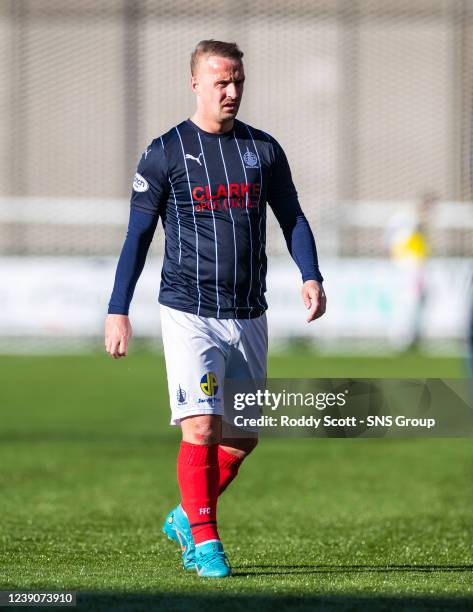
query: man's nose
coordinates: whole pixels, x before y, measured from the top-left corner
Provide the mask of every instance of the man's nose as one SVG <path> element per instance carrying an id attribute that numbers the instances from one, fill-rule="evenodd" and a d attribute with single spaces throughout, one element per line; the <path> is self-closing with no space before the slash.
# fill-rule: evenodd
<path id="1" fill-rule="evenodd" d="M 227 97 L 230 98 L 236 99 L 238 97 L 237 94 L 237 89 L 234 83 L 231 83 L 227 86 L 226 91 Z"/>

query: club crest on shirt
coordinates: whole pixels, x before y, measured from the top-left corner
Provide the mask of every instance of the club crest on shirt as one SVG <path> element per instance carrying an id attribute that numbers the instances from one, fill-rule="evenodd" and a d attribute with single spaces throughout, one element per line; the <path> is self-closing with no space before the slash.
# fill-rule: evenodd
<path id="1" fill-rule="evenodd" d="M 245 164 L 246 167 L 253 168 L 257 168 L 258 166 L 258 159 L 256 155 L 253 152 L 249 151 L 248 146 L 246 151 L 243 155 L 243 160 Z"/>
<path id="2" fill-rule="evenodd" d="M 149 185 L 146 179 L 138 173 L 135 173 L 134 179 L 133 182 L 133 190 L 136 192 L 145 192 L 149 189 Z"/>

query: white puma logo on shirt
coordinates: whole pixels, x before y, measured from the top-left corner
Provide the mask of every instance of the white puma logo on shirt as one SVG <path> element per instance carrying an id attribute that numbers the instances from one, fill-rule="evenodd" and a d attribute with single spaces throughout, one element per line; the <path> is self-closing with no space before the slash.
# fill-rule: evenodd
<path id="1" fill-rule="evenodd" d="M 200 160 L 200 156 L 202 155 L 202 152 L 201 152 L 198 157 L 194 157 L 194 156 L 188 153 L 185 154 L 185 158 L 189 159 L 193 159 L 195 161 L 200 165 L 202 166 L 202 164 Z"/>

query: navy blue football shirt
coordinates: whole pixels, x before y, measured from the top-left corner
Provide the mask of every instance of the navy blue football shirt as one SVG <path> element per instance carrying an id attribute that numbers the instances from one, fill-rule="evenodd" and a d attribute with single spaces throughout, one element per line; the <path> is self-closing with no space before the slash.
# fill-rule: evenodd
<path id="1" fill-rule="evenodd" d="M 312 232 L 300 206 L 285 153 L 273 137 L 238 120 L 230 131 L 219 134 L 207 132 L 188 119 L 152 141 L 142 155 L 133 184 L 128 232 L 118 265 L 108 313 L 127 314 L 135 286 L 144 264 L 149 246 L 160 216 L 165 232 L 165 252 L 162 270 L 159 302 L 175 309 L 207 317 L 228 318 L 251 318 L 259 316 L 268 308 L 265 298 L 267 263 L 265 248 L 267 203 L 271 207 L 283 231 L 290 252 L 300 269 L 303 280 L 323 280 L 318 267 L 316 247 Z"/>

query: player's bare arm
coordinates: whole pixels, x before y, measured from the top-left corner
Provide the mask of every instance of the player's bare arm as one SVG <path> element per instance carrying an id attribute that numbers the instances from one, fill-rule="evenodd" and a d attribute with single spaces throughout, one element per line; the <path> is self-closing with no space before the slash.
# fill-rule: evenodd
<path id="1" fill-rule="evenodd" d="M 309 311 L 307 318 L 307 322 L 310 322 L 322 316 L 326 310 L 326 297 L 323 286 L 320 282 L 313 280 L 308 280 L 302 285 L 301 293 L 304 304 Z"/>
<path id="2" fill-rule="evenodd" d="M 132 328 L 128 315 L 114 314 L 108 314 L 105 323 L 105 349 L 114 359 L 118 359 L 121 357 L 126 357 L 128 353 L 128 345 L 132 335 Z"/>

